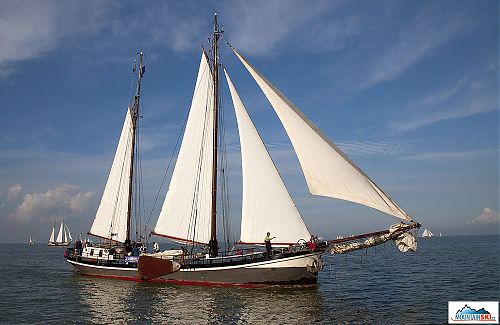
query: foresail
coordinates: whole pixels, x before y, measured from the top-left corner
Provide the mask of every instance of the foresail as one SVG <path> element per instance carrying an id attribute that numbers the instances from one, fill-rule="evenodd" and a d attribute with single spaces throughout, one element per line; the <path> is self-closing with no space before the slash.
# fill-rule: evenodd
<path id="1" fill-rule="evenodd" d="M 357 166 L 305 116 L 302 112 L 233 48 L 233 50 L 240 60 L 250 73 L 266 96 L 274 109 L 285 129 L 291 141 L 297 155 L 309 189 L 312 194 L 341 199 L 361 204 L 375 209 L 405 221 L 412 221 L 412 218 L 389 197 Z"/>
<path id="2" fill-rule="evenodd" d="M 56 241 L 56 242 L 60 243 L 63 242 L 63 234 L 64 230 L 63 228 L 64 224 L 62 222 L 60 226 L 60 227 Z"/>
<path id="3" fill-rule="evenodd" d="M 73 239 L 71 235 L 70 231 L 67 225 L 65 225 L 66 230 L 66 234 L 67 240 L 71 242 Z"/>
<path id="4" fill-rule="evenodd" d="M 262 140 L 248 114 L 229 76 L 225 70 L 226 78 L 229 86 L 236 114 L 241 146 L 243 183 L 241 238 L 241 243 L 263 243 L 266 233 L 270 232 L 272 237 L 276 237 L 272 243 L 276 245 L 294 244 L 301 239 L 309 240 L 310 235 L 273 162 Z"/>
<path id="5" fill-rule="evenodd" d="M 213 111 L 212 76 L 206 56 L 202 54 L 199 70 L 191 106 L 181 146 L 164 203 L 154 230 L 154 234 L 167 237 L 176 241 L 202 243 L 208 243 L 210 239 L 212 166 L 213 141 L 212 137 L 213 131 Z"/>
<path id="6" fill-rule="evenodd" d="M 129 196 L 130 173 L 132 149 L 133 127 L 130 110 L 128 108 L 113 162 L 100 204 L 90 231 L 90 234 L 103 238 L 111 239 L 115 241 L 124 242 L 126 238 L 128 204 Z"/>
<path id="7" fill-rule="evenodd" d="M 55 226 L 53 226 L 52 229 L 51 234 L 49 240 L 49 242 L 54 242 L 55 238 Z"/>

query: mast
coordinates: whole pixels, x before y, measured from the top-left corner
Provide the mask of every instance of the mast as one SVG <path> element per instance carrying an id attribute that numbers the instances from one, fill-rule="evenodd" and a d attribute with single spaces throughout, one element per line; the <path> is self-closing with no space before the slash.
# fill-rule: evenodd
<path id="1" fill-rule="evenodd" d="M 212 42 L 213 68 L 212 70 L 213 74 L 213 98 L 214 102 L 213 111 L 213 147 L 212 170 L 212 189 L 211 212 L 211 237 L 209 245 L 210 256 L 216 256 L 218 253 L 217 231 L 216 224 L 217 220 L 216 216 L 217 212 L 217 162 L 218 138 L 218 117 L 219 95 L 218 93 L 219 89 L 218 56 L 218 43 L 219 37 L 223 32 L 218 28 L 217 17 L 217 12 L 214 15 L 214 26 Z"/>
<path id="2" fill-rule="evenodd" d="M 131 111 L 132 124 L 133 128 L 132 133 L 132 141 L 130 169 L 129 182 L 128 205 L 127 215 L 127 219 L 126 240 L 130 240 L 130 232 L 131 222 L 132 206 L 133 184 L 134 163 L 135 155 L 136 126 L 136 123 L 139 116 L 139 108 L 140 98 L 141 82 L 145 71 L 145 67 L 143 64 L 143 59 L 144 55 L 142 51 L 138 53 L 139 57 L 139 67 L 137 76 L 136 89 L 136 93 L 134 97 L 134 102 Z M 134 64 L 134 72 L 136 71 Z"/>

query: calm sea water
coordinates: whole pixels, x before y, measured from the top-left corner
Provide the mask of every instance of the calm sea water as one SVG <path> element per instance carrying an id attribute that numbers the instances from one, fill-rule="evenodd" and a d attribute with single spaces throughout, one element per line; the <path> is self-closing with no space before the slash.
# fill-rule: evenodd
<path id="1" fill-rule="evenodd" d="M 203 287 L 142 283 L 87 277 L 74 274 L 63 258 L 64 248 L 55 248 L 40 244 L 31 246 L 27 244 L 0 244 L 0 324 L 28 323 L 51 324 L 115 323 L 138 324 L 146 323 L 187 324 L 227 323 L 246 324 L 432 324 L 447 323 L 447 302 L 451 300 L 500 300 L 500 236 L 460 236 L 423 239 L 419 240 L 418 252 L 414 254 L 402 254 L 391 244 L 366 251 L 333 257 L 324 255 L 325 266 L 320 275 L 318 288 L 278 288 L 252 289 L 217 287 Z"/>

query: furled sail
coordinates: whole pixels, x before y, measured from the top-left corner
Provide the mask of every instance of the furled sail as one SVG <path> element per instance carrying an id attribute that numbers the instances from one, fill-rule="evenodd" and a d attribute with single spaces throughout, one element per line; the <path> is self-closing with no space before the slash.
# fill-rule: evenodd
<path id="1" fill-rule="evenodd" d="M 262 140 L 250 118 L 229 76 L 225 70 L 226 77 L 234 104 L 239 132 L 242 158 L 243 188 L 241 239 L 241 243 L 262 243 L 267 232 L 271 232 L 272 236 L 276 237 L 272 242 L 276 245 L 296 244 L 299 239 L 308 239 L 310 235 L 273 162 Z"/>
<path id="2" fill-rule="evenodd" d="M 305 116 L 302 112 L 244 58 L 233 48 L 234 52 L 253 77 L 271 104 L 284 127 L 291 141 L 297 155 L 308 185 L 309 191 L 313 194 L 341 199 L 361 204 L 375 209 L 405 221 L 412 221 L 411 217 L 389 197 L 357 166 Z"/>
<path id="3" fill-rule="evenodd" d="M 104 191 L 93 223 L 89 233 L 92 235 L 121 242 L 125 242 L 127 227 L 127 218 L 129 194 L 130 174 L 132 149 L 133 127 L 130 109 L 128 108 L 114 159 Z"/>
<path id="4" fill-rule="evenodd" d="M 175 241 L 185 242 L 208 243 L 210 239 L 212 170 L 213 135 L 213 109 L 212 76 L 206 56 L 202 54 L 199 70 L 191 106 L 181 146 L 164 203 L 154 230 L 154 234 L 170 238 Z"/>

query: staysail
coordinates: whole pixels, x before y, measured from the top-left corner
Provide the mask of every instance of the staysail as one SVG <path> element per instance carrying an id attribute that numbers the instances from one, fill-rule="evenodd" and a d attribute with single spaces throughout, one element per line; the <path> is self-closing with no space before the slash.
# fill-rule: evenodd
<path id="1" fill-rule="evenodd" d="M 262 140 L 250 118 L 227 72 L 224 70 L 230 90 L 236 114 L 241 146 L 243 183 L 241 238 L 241 243 L 262 243 L 267 232 L 271 232 L 272 236 L 276 237 L 273 241 L 274 245 L 281 245 L 295 244 L 300 239 L 308 239 L 310 235 L 273 162 Z"/>
<path id="2" fill-rule="evenodd" d="M 89 234 L 103 238 L 109 239 L 120 242 L 124 242 L 126 238 L 127 226 L 127 217 L 129 194 L 130 175 L 132 148 L 133 127 L 130 109 L 127 109 L 126 115 L 118 145 L 108 179 L 102 196 L 101 201 Z"/>
<path id="3" fill-rule="evenodd" d="M 73 239 L 69 230 L 68 226 L 65 224 L 66 237 L 66 241 L 67 241 L 71 242 Z"/>
<path id="4" fill-rule="evenodd" d="M 212 167 L 211 159 L 213 151 L 213 111 L 212 74 L 206 56 L 202 54 L 199 70 L 191 106 L 182 142 L 167 194 L 153 233 L 162 236 L 167 237 L 175 241 L 185 242 L 208 243 L 210 239 Z"/>
<path id="5" fill-rule="evenodd" d="M 55 240 L 55 224 L 52 228 L 52 230 L 49 240 L 49 242 L 54 242 Z"/>
<path id="6" fill-rule="evenodd" d="M 357 166 L 331 141 L 289 100 L 270 82 L 233 48 L 232 49 L 255 80 L 271 104 L 284 127 L 291 141 L 297 155 L 309 189 L 312 194 L 347 200 L 370 207 L 405 221 L 413 221 L 411 217 L 389 197 Z"/>
<path id="7" fill-rule="evenodd" d="M 61 243 L 64 242 L 64 223 L 62 222 L 60 226 L 60 227 L 56 241 L 57 243 Z"/>

